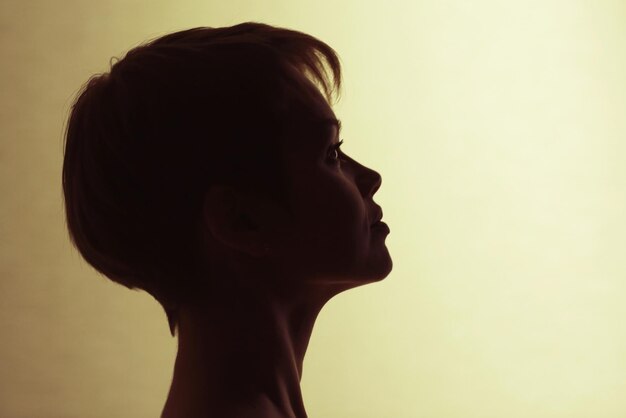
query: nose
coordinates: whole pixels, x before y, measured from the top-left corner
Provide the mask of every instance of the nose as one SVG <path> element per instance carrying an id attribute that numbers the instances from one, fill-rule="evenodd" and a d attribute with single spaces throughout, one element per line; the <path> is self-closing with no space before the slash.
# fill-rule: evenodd
<path id="1" fill-rule="evenodd" d="M 365 197 L 371 199 L 380 187 L 382 183 L 382 178 L 380 174 L 376 171 L 360 164 L 356 162 L 355 163 L 357 167 L 355 179 L 357 183 L 360 190 L 361 190 Z"/>
<path id="2" fill-rule="evenodd" d="M 370 177 L 371 179 L 371 185 L 369 189 L 367 197 L 373 197 L 373 195 L 377 192 L 380 187 L 382 183 L 382 179 L 381 175 L 377 172 L 371 169 L 367 169 L 370 173 L 369 179 Z"/>

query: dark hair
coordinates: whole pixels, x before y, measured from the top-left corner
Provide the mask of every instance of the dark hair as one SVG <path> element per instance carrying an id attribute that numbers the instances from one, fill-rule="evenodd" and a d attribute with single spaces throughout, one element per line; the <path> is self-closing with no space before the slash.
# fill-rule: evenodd
<path id="1" fill-rule="evenodd" d="M 81 88 L 71 109 L 67 124 L 62 178 L 67 226 L 72 243 L 88 263 L 108 278 L 129 288 L 146 290 L 164 307 L 173 337 L 177 326 L 176 306 L 205 271 L 207 255 L 201 242 L 203 194 L 211 184 L 226 184 L 248 191 L 256 190 L 281 203 L 288 184 L 282 169 L 280 151 L 290 127 L 312 108 L 313 89 L 322 89 L 328 102 L 341 85 L 340 63 L 335 51 L 325 43 L 305 33 L 248 21 L 231 27 L 216 28 L 198 27 L 173 33 L 154 39 L 132 49 L 107 72 L 94 75 Z M 332 70 L 333 84 L 329 80 L 327 65 Z"/>

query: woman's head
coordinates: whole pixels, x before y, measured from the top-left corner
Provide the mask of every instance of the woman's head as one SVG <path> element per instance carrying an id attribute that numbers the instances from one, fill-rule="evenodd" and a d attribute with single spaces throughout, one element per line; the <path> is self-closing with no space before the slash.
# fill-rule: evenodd
<path id="1" fill-rule="evenodd" d="M 251 282 L 263 280 L 265 285 L 279 284 L 282 289 L 299 287 L 312 297 L 312 285 L 323 294 L 332 296 L 343 290 L 384 278 L 391 271 L 392 263 L 383 241 L 388 231 L 384 225 L 371 228 L 382 217 L 382 211 L 373 201 L 373 196 L 380 186 L 382 179 L 378 173 L 362 165 L 341 151 L 339 138 L 341 123 L 319 92 L 311 95 L 316 98 L 309 112 L 309 120 L 298 120 L 297 126 L 289 130 L 291 141 L 282 148 L 282 169 L 285 176 L 285 194 L 280 202 L 252 193 L 237 193 L 229 187 L 213 186 L 206 191 L 203 212 L 204 222 L 213 246 L 208 252 L 224 261 L 226 267 L 211 276 L 217 277 L 226 270 L 239 279 Z M 293 299 L 295 293 L 288 293 L 288 298 Z"/>
<path id="2" fill-rule="evenodd" d="M 106 73 L 93 76 L 81 90 L 71 110 L 66 133 L 63 179 L 67 225 L 73 242 L 87 262 L 110 279 L 131 288 L 141 288 L 155 297 L 165 308 L 173 335 L 176 320 L 174 307 L 208 278 L 206 273 L 228 265 L 229 260 L 244 260 L 232 254 L 247 254 L 249 259 L 266 259 L 258 253 L 259 245 L 271 247 L 267 259 L 273 264 L 290 261 L 296 243 L 299 238 L 315 239 L 317 233 L 333 231 L 316 229 L 318 222 L 327 221 L 332 208 L 341 218 L 356 213 L 355 223 L 374 212 L 371 195 L 379 185 L 379 175 L 353 162 L 345 178 L 337 166 L 321 166 L 311 153 L 319 145 L 317 157 L 334 131 L 324 120 L 334 116 L 328 104 L 341 85 L 340 63 L 335 53 L 327 44 L 300 32 L 254 23 L 245 23 L 227 28 L 198 28 L 172 33 L 132 49 Z M 269 204 L 249 206 L 261 213 L 268 207 L 276 233 L 239 235 L 224 227 L 224 207 L 215 202 L 229 202 L 234 195 Z M 238 221 L 254 229 L 253 220 L 238 217 Z M 296 234 L 294 229 L 308 224 L 305 234 Z M 371 201 L 357 201 L 358 189 Z M 324 237 L 320 236 L 311 245 L 323 246 Z M 279 246 L 291 238 L 293 247 Z"/>

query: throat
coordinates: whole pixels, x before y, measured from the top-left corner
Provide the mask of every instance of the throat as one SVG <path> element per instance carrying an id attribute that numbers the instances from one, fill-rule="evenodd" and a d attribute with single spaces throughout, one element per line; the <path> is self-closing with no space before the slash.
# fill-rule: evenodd
<path id="1" fill-rule="evenodd" d="M 200 417 L 213 415 L 215 411 L 230 410 L 234 408 L 258 408 L 266 411 L 266 415 L 248 415 L 263 417 L 306 417 L 300 384 L 304 357 L 317 312 L 304 316 L 305 310 L 281 311 L 274 306 L 257 306 L 252 302 L 243 310 L 236 309 L 238 304 L 228 305 L 229 311 L 218 312 L 215 307 L 209 312 L 201 314 L 196 311 L 181 310 L 179 329 L 179 343 L 172 383 L 163 418 L 186 416 Z M 233 314 L 233 312 L 246 312 L 246 316 Z M 173 410 L 187 415 L 172 415 Z"/>

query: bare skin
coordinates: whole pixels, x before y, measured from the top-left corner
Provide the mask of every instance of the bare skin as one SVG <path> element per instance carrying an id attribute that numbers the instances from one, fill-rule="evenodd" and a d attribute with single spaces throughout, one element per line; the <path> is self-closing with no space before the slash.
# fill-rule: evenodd
<path id="1" fill-rule="evenodd" d="M 162 416 L 210 416 L 217 411 L 222 411 L 220 416 L 263 417 L 306 417 L 300 386 L 303 360 L 316 317 L 324 300 L 330 297 L 319 294 L 313 301 L 310 294 L 297 296 L 296 292 L 268 291 L 264 297 L 260 293 L 265 291 L 258 288 L 244 290 L 240 288 L 235 297 L 222 291 L 219 298 L 215 298 L 211 306 L 200 310 L 184 309 L 181 314 L 179 348 L 172 387 L 170 393 L 170 408 L 174 414 Z"/>
<path id="2" fill-rule="evenodd" d="M 316 318 L 324 305 L 334 296 L 350 288 L 381 280 L 391 272 L 392 262 L 384 242 L 388 231 L 383 227 L 371 227 L 380 215 L 379 207 L 373 203 L 373 195 L 381 185 L 381 175 L 343 154 L 331 150 L 338 141 L 337 127 L 329 127 L 324 138 L 310 139 L 287 159 L 292 186 L 290 201 L 294 211 L 293 215 L 262 197 L 244 194 L 227 187 L 214 187 L 207 194 L 204 216 L 210 239 L 210 253 L 221 262 L 212 273 L 211 286 L 197 292 L 195 301 L 180 307 L 179 344 L 171 388 L 161 418 L 237 417 L 266 418 L 307 417 L 300 386 L 304 358 Z M 317 117 L 332 119 L 336 117 L 325 100 L 319 96 Z"/>

